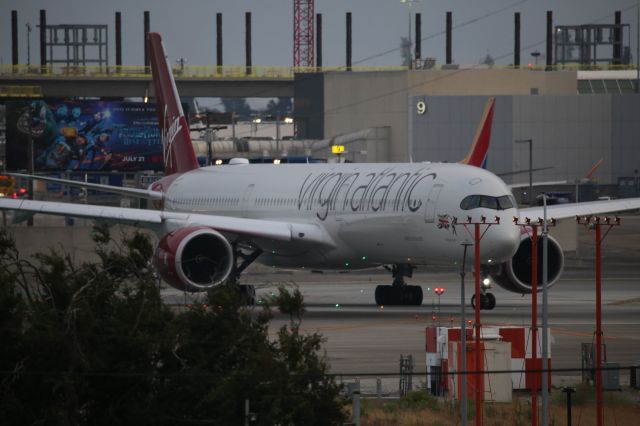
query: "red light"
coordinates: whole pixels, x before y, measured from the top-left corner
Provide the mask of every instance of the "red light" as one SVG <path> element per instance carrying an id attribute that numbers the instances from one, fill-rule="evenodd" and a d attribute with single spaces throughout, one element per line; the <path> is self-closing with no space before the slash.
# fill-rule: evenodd
<path id="1" fill-rule="evenodd" d="M 28 191 L 24 188 L 20 188 L 18 192 L 21 194 L 24 194 Z"/>
<path id="2" fill-rule="evenodd" d="M 12 192 L 11 198 L 13 199 L 17 199 L 17 196 L 15 192 L 13 194 Z"/>

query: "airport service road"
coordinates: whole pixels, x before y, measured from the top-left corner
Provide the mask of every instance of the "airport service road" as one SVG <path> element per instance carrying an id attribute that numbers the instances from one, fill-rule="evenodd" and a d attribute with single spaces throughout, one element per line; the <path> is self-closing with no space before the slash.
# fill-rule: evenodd
<path id="1" fill-rule="evenodd" d="M 460 316 L 460 278 L 456 273 L 416 274 L 410 283 L 422 285 L 425 295 L 422 307 L 375 307 L 373 301 L 375 285 L 389 281 L 387 274 L 324 274 L 296 273 L 268 276 L 269 285 L 264 285 L 266 276 L 253 275 L 244 280 L 259 285 L 258 295 L 266 294 L 275 289 L 275 283 L 296 283 L 304 295 L 308 310 L 302 323 L 304 330 L 321 332 L 327 339 L 325 347 L 334 373 L 397 373 L 400 354 L 412 354 L 419 369 L 424 365 L 424 328 L 438 323 L 431 316 L 439 317 L 441 325 L 453 324 L 458 327 Z M 549 292 L 549 322 L 553 336 L 552 352 L 553 368 L 580 368 L 580 342 L 593 342 L 595 326 L 595 296 L 593 275 L 587 270 L 567 271 L 564 276 Z M 617 362 L 624 366 L 640 361 L 640 274 L 629 268 L 605 276 L 603 283 L 603 327 L 609 362 Z M 529 325 L 531 320 L 530 296 L 523 297 L 497 287 L 491 289 L 498 301 L 494 311 L 481 311 L 483 325 Z M 445 287 L 439 308 L 437 296 L 433 292 L 433 286 Z M 469 273 L 466 286 L 467 299 L 471 296 L 473 282 Z M 273 332 L 288 319 L 279 315 L 274 322 Z M 468 306 L 466 311 L 467 319 L 473 319 L 473 310 Z M 542 308 L 540 295 L 539 315 Z"/>

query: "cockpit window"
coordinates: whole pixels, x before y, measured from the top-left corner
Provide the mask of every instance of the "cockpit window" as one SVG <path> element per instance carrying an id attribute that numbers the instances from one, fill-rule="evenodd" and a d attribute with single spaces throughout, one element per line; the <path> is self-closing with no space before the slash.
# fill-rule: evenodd
<path id="1" fill-rule="evenodd" d="M 513 208 L 514 206 L 511 200 L 510 196 L 506 195 L 497 198 L 499 209 L 503 210 L 506 209 Z"/>
<path id="2" fill-rule="evenodd" d="M 459 207 L 463 210 L 469 210 L 481 207 L 482 208 L 487 208 L 495 210 L 503 210 L 515 207 L 512 196 L 506 195 L 497 197 L 482 195 L 469 195 L 462 200 Z"/>
<path id="3" fill-rule="evenodd" d="M 478 208 L 480 204 L 480 195 L 471 195 L 466 197 L 461 201 L 460 208 L 464 210 L 470 210 L 476 208 Z"/>
<path id="4" fill-rule="evenodd" d="M 497 198 L 488 196 L 481 196 L 480 205 L 480 207 L 485 208 L 493 209 L 497 211 L 499 207 Z"/>

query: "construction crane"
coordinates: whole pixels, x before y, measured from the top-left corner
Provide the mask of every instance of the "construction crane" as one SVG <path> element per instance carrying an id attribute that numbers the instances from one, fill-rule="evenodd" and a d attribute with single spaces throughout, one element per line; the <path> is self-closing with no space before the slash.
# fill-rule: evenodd
<path id="1" fill-rule="evenodd" d="M 293 0 L 294 10 L 293 18 L 294 32 L 293 63 L 293 67 L 314 67 L 314 0 Z"/>

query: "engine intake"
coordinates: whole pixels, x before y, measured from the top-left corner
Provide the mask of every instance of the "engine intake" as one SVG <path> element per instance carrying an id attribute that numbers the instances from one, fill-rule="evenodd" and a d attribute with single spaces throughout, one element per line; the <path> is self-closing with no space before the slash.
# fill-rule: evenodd
<path id="1" fill-rule="evenodd" d="M 233 266 L 233 250 L 227 239 L 217 231 L 206 227 L 190 227 L 179 229 L 166 235 L 160 240 L 154 255 L 154 263 L 161 276 L 173 287 L 180 290 L 193 292 L 204 291 L 224 282 L 230 274 Z"/>
<path id="2" fill-rule="evenodd" d="M 510 291 L 520 293 L 532 293 L 531 267 L 532 261 L 531 257 L 532 247 L 531 239 L 527 235 L 523 235 L 518 249 L 513 257 L 509 261 L 497 266 L 489 268 L 489 274 L 494 281 L 502 287 Z M 554 285 L 562 274 L 564 263 L 564 255 L 560 246 L 556 240 L 549 236 L 548 239 L 548 288 Z M 538 236 L 538 265 L 537 270 L 538 284 L 538 291 L 542 291 L 542 269 L 543 265 L 542 258 L 543 251 L 542 237 Z"/>

